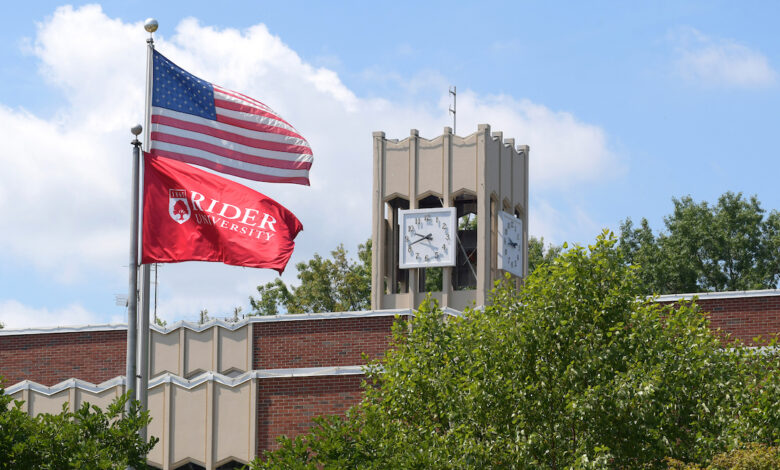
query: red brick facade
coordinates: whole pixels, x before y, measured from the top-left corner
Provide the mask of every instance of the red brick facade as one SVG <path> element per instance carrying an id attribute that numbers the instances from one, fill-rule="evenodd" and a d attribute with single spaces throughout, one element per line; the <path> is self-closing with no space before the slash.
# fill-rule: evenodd
<path id="1" fill-rule="evenodd" d="M 97 384 L 125 374 L 126 340 L 126 331 L 105 331 L 75 332 L 0 336 L 0 374 L 5 380 L 6 387 L 24 380 L 30 380 L 47 386 L 51 386 L 71 378 L 76 378 Z"/>
<path id="2" fill-rule="evenodd" d="M 390 345 L 392 326 L 396 317 L 357 314 L 305 319 L 252 319 L 252 367 L 256 370 L 323 368 L 365 365 L 364 353 L 370 358 L 380 358 Z M 0 376 L 4 376 L 6 387 L 27 379 L 49 387 L 69 378 L 76 378 L 96 384 L 125 374 L 126 334 L 124 330 L 104 330 L 94 329 L 89 331 L 28 333 L 7 331 L 0 333 Z M 321 375 L 257 379 L 257 452 L 276 447 L 276 437 L 283 434 L 292 437 L 307 431 L 311 425 L 312 417 L 323 414 L 341 414 L 360 401 L 362 375 L 329 375 L 326 371 Z M 780 296 L 777 291 L 702 295 L 698 302 L 702 309 L 710 313 L 711 325 L 749 343 L 757 335 L 769 336 L 780 332 Z M 658 299 L 664 304 L 677 300 L 672 295 Z"/>
<path id="3" fill-rule="evenodd" d="M 396 319 L 392 316 L 371 317 L 273 322 L 258 322 L 253 325 L 253 367 L 257 369 L 300 368 L 362 365 L 366 363 L 363 354 L 372 359 L 381 357 L 390 345 L 392 325 Z M 346 375 L 269 379 L 258 380 L 257 427 L 258 450 L 277 448 L 276 437 L 282 435 L 293 437 L 306 432 L 312 424 L 312 418 L 319 415 L 343 415 L 346 410 L 360 401 L 363 376 Z"/>
<path id="4" fill-rule="evenodd" d="M 761 335 L 765 342 L 769 336 L 780 334 L 780 295 L 747 295 L 741 296 L 737 294 L 727 297 L 717 297 L 712 294 L 703 294 L 696 302 L 702 310 L 709 313 L 710 325 L 711 329 L 720 331 L 749 345 L 754 345 L 753 339 Z M 662 302 L 667 304 L 672 302 Z"/>
<path id="5" fill-rule="evenodd" d="M 334 376 L 262 379 L 258 380 L 257 425 L 257 450 L 277 449 L 276 437 L 282 435 L 293 437 L 308 431 L 315 416 L 322 415 L 343 415 L 347 409 L 359 402 L 362 396 L 361 385 L 364 376 Z"/>
<path id="6" fill-rule="evenodd" d="M 391 337 L 391 330 L 394 319 L 393 316 L 346 318 L 323 320 L 291 321 L 254 323 L 253 328 L 253 369 L 321 367 L 362 365 L 367 362 L 361 357 L 364 353 L 371 359 L 380 358 L 388 348 Z"/>

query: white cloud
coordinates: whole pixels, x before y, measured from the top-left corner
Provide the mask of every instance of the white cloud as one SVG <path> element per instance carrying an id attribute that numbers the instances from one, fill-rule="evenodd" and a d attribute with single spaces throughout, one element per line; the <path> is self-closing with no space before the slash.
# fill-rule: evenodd
<path id="1" fill-rule="evenodd" d="M 130 136 L 128 129 L 142 118 L 146 34 L 139 23 L 127 23 L 106 17 L 98 6 L 60 8 L 40 26 L 31 49 L 48 81 L 67 95 L 67 105 L 48 121 L 22 110 L 0 106 L 0 126 L 5 151 L 0 154 L 0 202 L 13 226 L 0 232 L 0 242 L 6 248 L 0 258 L 3 263 L 27 263 L 61 281 L 78 281 L 101 275 L 125 280 L 129 237 Z M 425 137 L 436 137 L 449 122 L 447 94 L 399 102 L 356 96 L 331 69 L 311 65 L 260 24 L 244 30 L 212 28 L 190 18 L 181 22 L 170 37 L 163 29 L 155 38 L 158 50 L 196 75 L 264 101 L 297 127 L 312 145 L 315 153 L 311 187 L 248 183 L 286 206 L 305 224 L 284 280 L 295 281 L 295 263 L 310 258 L 315 251 L 325 255 L 340 242 L 352 253 L 370 234 L 370 201 L 372 161 L 371 131 L 385 130 L 389 138 L 404 138 L 414 127 Z M 462 89 L 458 96 L 458 129 L 462 135 L 475 131 L 478 123 L 486 122 L 521 144 L 531 144 L 531 188 L 564 191 L 577 183 L 602 180 L 620 170 L 620 159 L 609 150 L 605 132 L 597 126 L 582 122 L 573 114 L 509 96 L 484 96 Z M 275 278 L 272 271 L 243 269 L 211 263 L 167 264 L 161 271 L 160 310 L 164 319 L 194 318 L 202 307 L 223 315 L 237 305 L 245 305 L 255 286 Z M 433 82 L 446 83 L 440 75 L 428 72 L 404 84 L 420 94 Z M 70 306 L 60 312 L 37 311 L 40 318 L 61 313 L 80 321 L 94 321 L 90 313 Z M 10 326 L 14 310 L 25 317 L 31 310 L 5 300 L 4 314 Z M 555 223 L 566 223 L 564 215 Z"/>
<path id="2" fill-rule="evenodd" d="M 561 229 L 564 225 L 563 215 L 553 206 L 547 200 L 541 199 L 530 201 L 531 209 L 529 213 L 528 227 L 529 237 L 534 236 L 538 238 L 544 238 L 545 242 L 558 244 L 565 240 L 565 235 L 561 233 Z"/>
<path id="3" fill-rule="evenodd" d="M 120 155 L 107 144 L 105 135 L 98 131 L 92 132 L 77 126 L 72 128 L 39 119 L 23 111 L 13 111 L 0 106 L 0 126 L 3 130 L 4 151 L 1 157 L 4 172 L 0 178 L 0 203 L 4 209 L 4 219 L 14 223 L 0 232 L 0 242 L 10 254 L 51 272 L 64 280 L 72 277 L 69 268 L 83 264 L 101 264 L 129 244 L 122 239 L 128 230 L 129 183 L 121 184 Z M 121 154 L 129 163 L 129 144 Z"/>
<path id="4" fill-rule="evenodd" d="M 573 184 L 610 178 L 623 171 L 622 164 L 617 155 L 609 149 L 606 134 L 600 127 L 582 122 L 569 112 L 552 110 L 542 105 L 504 95 L 481 97 L 470 91 L 458 92 L 458 129 L 476 129 L 477 123 L 490 123 L 492 130 L 503 131 L 505 138 L 516 137 L 516 144 L 530 144 L 529 176 L 533 188 L 564 190 Z"/>
<path id="5" fill-rule="evenodd" d="M 543 197 L 537 197 L 530 202 L 531 209 L 529 213 L 529 236 L 543 237 L 546 243 L 560 244 L 574 240 L 576 244 L 581 242 L 583 233 L 586 240 L 594 240 L 601 232 L 605 226 L 595 222 L 584 208 L 576 204 L 568 204 L 565 211 L 560 210 L 549 200 Z"/>
<path id="6" fill-rule="evenodd" d="M 86 310 L 81 305 L 73 304 L 59 309 L 51 310 L 44 308 L 33 308 L 26 306 L 15 300 L 0 300 L 0 323 L 4 324 L 6 329 L 15 328 L 48 327 L 103 324 L 107 322 L 123 322 L 122 318 L 115 318 L 107 319 Z"/>
<path id="7" fill-rule="evenodd" d="M 692 82 L 715 86 L 750 87 L 763 87 L 775 83 L 777 74 L 763 54 L 733 40 L 710 37 L 692 28 L 683 28 L 669 35 L 675 45 L 677 56 L 675 63 L 676 70 L 684 78 Z"/>

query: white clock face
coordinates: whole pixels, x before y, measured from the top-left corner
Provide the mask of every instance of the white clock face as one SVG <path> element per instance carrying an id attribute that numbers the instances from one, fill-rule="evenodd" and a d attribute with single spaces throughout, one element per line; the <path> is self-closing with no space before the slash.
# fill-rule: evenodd
<path id="1" fill-rule="evenodd" d="M 498 249 L 499 249 L 497 262 L 498 268 L 519 277 L 523 277 L 523 261 L 524 241 L 522 220 L 511 214 L 502 211 L 499 213 L 498 224 Z"/>
<path id="2" fill-rule="evenodd" d="M 456 262 L 456 208 L 435 208 L 426 209 L 399 210 L 399 224 L 400 228 L 399 245 L 399 267 L 403 269 L 425 267 L 454 266 Z"/>

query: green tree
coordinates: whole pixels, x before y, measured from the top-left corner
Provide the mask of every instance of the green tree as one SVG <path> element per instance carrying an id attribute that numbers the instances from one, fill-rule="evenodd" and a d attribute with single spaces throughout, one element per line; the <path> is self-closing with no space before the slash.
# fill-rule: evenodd
<path id="1" fill-rule="evenodd" d="M 559 245 L 547 244 L 545 246 L 544 237 L 538 238 L 531 236 L 529 240 L 528 253 L 528 273 L 532 273 L 537 267 L 543 264 L 550 264 L 555 258 L 561 254 L 563 248 Z"/>
<path id="2" fill-rule="evenodd" d="M 665 286 L 669 284 L 668 277 L 673 276 L 680 276 L 681 270 L 672 274 L 670 265 L 664 257 L 659 243 L 654 236 L 647 220 L 643 217 L 640 222 L 640 226 L 635 228 L 632 220 L 628 218 L 620 224 L 619 249 L 627 264 L 641 267 L 637 272 L 638 281 L 642 287 L 642 291 L 649 293 L 655 292 L 660 293 L 666 293 L 666 287 L 662 288 L 658 286 Z M 680 292 L 691 292 L 690 290 Z"/>
<path id="3" fill-rule="evenodd" d="M 424 268 L 425 275 L 424 284 L 424 292 L 435 292 L 442 291 L 443 287 L 443 267 L 433 267 L 431 268 Z"/>
<path id="4" fill-rule="evenodd" d="M 257 298 L 250 296 L 251 315 L 274 315 L 284 311 L 288 313 L 329 312 L 364 310 L 370 308 L 371 274 L 371 239 L 358 246 L 358 258 L 355 262 L 349 259 L 347 252 L 341 244 L 331 252 L 332 259 L 324 259 L 317 253 L 310 261 L 296 264 L 300 285 L 288 287 L 280 278 L 257 288 Z"/>
<path id="5" fill-rule="evenodd" d="M 478 226 L 477 223 L 477 218 L 475 213 L 469 213 L 459 218 L 458 225 L 458 230 L 476 230 Z"/>
<path id="6" fill-rule="evenodd" d="M 210 321 L 211 319 L 208 314 L 208 310 L 206 309 L 202 309 L 199 313 L 199 317 L 198 324 L 201 325 L 206 323 Z"/>
<path id="7" fill-rule="evenodd" d="M 738 346 L 726 350 L 709 331 L 706 318 L 693 303 L 664 307 L 640 294 L 635 271 L 623 261 L 613 236 L 602 236 L 587 249 L 576 246 L 530 275 L 520 292 L 506 282 L 495 289 L 490 306 L 442 321 L 442 311 L 430 300 L 423 303 L 410 326 L 398 321 L 394 328 L 394 346 L 380 363 L 368 367 L 364 400 L 344 418 L 320 418 L 307 436 L 280 439 L 282 448 L 253 463 L 254 468 L 433 468 L 442 469 L 497 468 L 664 468 L 665 457 L 700 463 L 740 442 L 776 443 L 780 438 L 779 375 L 775 357 L 767 357 Z"/>
<path id="8" fill-rule="evenodd" d="M 628 218 L 621 225 L 620 241 L 621 250 L 628 262 L 641 266 L 639 277 L 647 293 L 671 293 L 744 290 L 774 288 L 780 280 L 780 213 L 772 211 L 767 215 L 755 196 L 746 199 L 739 193 L 727 192 L 720 197 L 716 205 L 711 205 L 706 202 L 697 203 L 689 196 L 673 200 L 674 208 L 673 213 L 664 218 L 665 231 L 655 237 L 645 218 L 636 229 Z"/>
<path id="9" fill-rule="evenodd" d="M 734 449 L 715 456 L 710 464 L 706 468 L 695 464 L 688 464 L 672 459 L 668 460 L 669 469 L 678 470 L 777 470 L 780 466 L 780 447 L 774 447 L 758 444 L 753 444 L 742 448 Z"/>
<path id="10" fill-rule="evenodd" d="M 232 316 L 230 319 L 231 322 L 236 323 L 239 321 L 239 316 L 243 308 L 239 306 L 235 306 L 237 307 L 234 307 Z"/>
<path id="11" fill-rule="evenodd" d="M 123 416 L 123 410 L 129 395 L 124 395 L 116 399 L 104 413 L 100 408 L 84 403 L 76 412 L 69 412 L 65 403 L 62 413 L 54 415 L 44 413 L 32 418 L 20 408 L 23 402 L 11 400 L 0 385 L 0 469 L 28 469 L 57 470 L 69 468 L 108 469 L 123 469 L 130 465 L 137 469 L 146 468 L 145 456 L 159 440 L 152 436 L 147 444 L 138 437 L 138 431 L 151 421 L 148 411 L 141 413 L 138 402 L 133 402 L 129 415 Z"/>

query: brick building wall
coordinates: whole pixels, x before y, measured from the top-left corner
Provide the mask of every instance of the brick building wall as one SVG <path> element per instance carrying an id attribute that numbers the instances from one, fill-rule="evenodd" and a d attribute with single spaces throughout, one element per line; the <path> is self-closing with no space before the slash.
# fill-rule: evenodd
<path id="1" fill-rule="evenodd" d="M 122 330 L 100 331 L 7 335 L 0 336 L 0 374 L 5 380 L 5 385 L 9 386 L 24 380 L 30 380 L 47 386 L 51 386 L 68 379 L 75 378 L 98 384 L 102 382 L 125 374 L 126 340 L 126 331 Z"/>
<path id="2" fill-rule="evenodd" d="M 257 443 L 256 452 L 276 448 L 276 437 L 283 434 L 291 438 L 307 431 L 314 416 L 325 414 L 342 414 L 361 399 L 363 377 L 356 366 L 365 364 L 364 353 L 371 359 L 381 357 L 390 345 L 392 325 L 397 318 L 391 313 L 362 312 L 353 314 L 319 314 L 302 317 L 251 318 L 245 321 L 252 325 L 236 326 L 223 325 L 218 328 L 253 328 L 246 342 L 247 363 L 251 358 L 251 369 L 273 375 L 255 380 L 257 396 L 248 402 L 255 403 L 256 433 L 249 441 Z M 125 375 L 126 332 L 118 326 L 79 328 L 18 331 L 0 330 L 0 376 L 4 376 L 6 388 L 26 379 L 50 387 L 72 377 L 96 384 Z M 721 330 L 751 344 L 753 337 L 760 335 L 768 336 L 780 332 L 780 290 L 734 293 L 699 294 L 698 304 L 710 315 L 712 328 Z M 691 296 L 661 296 L 657 301 L 668 304 Z M 186 335 L 166 336 L 172 342 Z M 353 370 L 347 374 L 337 371 L 339 367 Z M 193 329 L 208 327 L 178 326 Z"/>
<path id="3" fill-rule="evenodd" d="M 291 438 L 304 433 L 311 427 L 313 417 L 321 415 L 343 415 L 347 409 L 359 402 L 362 396 L 361 383 L 364 376 L 346 376 L 301 377 L 295 378 L 264 379 L 258 381 L 257 426 L 257 447 L 259 451 L 278 448 L 275 437 L 285 435 Z"/>
<path id="4" fill-rule="evenodd" d="M 337 319 L 254 323 L 253 328 L 253 369 L 260 369 L 343 366 L 362 365 L 366 363 L 361 355 L 366 354 L 371 360 L 381 357 L 388 348 L 391 337 L 391 330 L 394 320 L 393 315 L 379 317 L 347 318 Z"/>
<path id="5" fill-rule="evenodd" d="M 711 329 L 750 345 L 756 345 L 753 339 L 759 336 L 763 337 L 764 344 L 769 336 L 780 334 L 780 292 L 772 290 L 770 291 L 760 291 L 709 293 L 698 294 L 697 303 L 702 310 L 708 313 Z M 670 295 L 659 297 L 659 303 L 670 304 L 676 302 L 680 299 L 690 300 L 694 295 Z"/>

